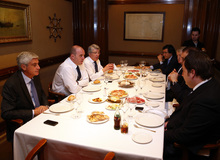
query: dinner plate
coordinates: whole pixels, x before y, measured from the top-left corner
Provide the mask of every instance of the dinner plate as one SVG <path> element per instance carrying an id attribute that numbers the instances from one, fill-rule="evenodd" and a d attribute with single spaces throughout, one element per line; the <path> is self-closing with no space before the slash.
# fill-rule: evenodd
<path id="1" fill-rule="evenodd" d="M 120 92 L 120 90 L 114 90 L 110 92 L 109 95 L 110 96 L 115 96 L 121 98 L 119 99 L 127 97 L 128 95 L 128 94 L 125 90 L 125 94 L 123 95 L 120 94 L 120 96 L 118 96 L 117 92 Z M 124 90 L 123 89 L 123 91 L 124 91 Z"/>
<path id="2" fill-rule="evenodd" d="M 109 119 L 109 118 L 102 121 L 93 122 L 89 121 L 88 117 L 87 119 L 87 123 L 88 122 L 92 124 L 100 124 L 105 123 L 110 120 Z"/>
<path id="3" fill-rule="evenodd" d="M 107 79 L 110 80 L 114 80 L 119 79 L 119 76 L 115 74 L 110 74 L 106 75 Z"/>
<path id="4" fill-rule="evenodd" d="M 119 83 L 118 81 L 119 87 L 126 88 L 130 88 L 134 86 L 134 82 L 132 82 L 128 81 L 126 85 L 126 82 L 124 81 L 120 81 Z"/>
<path id="5" fill-rule="evenodd" d="M 105 107 L 106 109 L 111 111 L 115 111 L 118 106 L 120 110 L 121 109 L 119 104 L 110 104 Z"/>
<path id="6" fill-rule="evenodd" d="M 155 77 L 153 78 L 149 78 L 150 81 L 155 82 L 164 82 L 164 79 L 161 77 Z"/>
<path id="7" fill-rule="evenodd" d="M 145 104 L 148 106 L 155 108 L 159 107 L 161 105 L 157 102 L 146 102 Z"/>
<path id="8" fill-rule="evenodd" d="M 96 79 L 100 80 L 104 80 L 105 78 L 106 77 L 102 76 Z"/>
<path id="9" fill-rule="evenodd" d="M 131 80 L 137 80 L 138 78 L 135 74 L 133 78 L 131 78 L 124 76 L 124 79 Z"/>
<path id="10" fill-rule="evenodd" d="M 88 101 L 91 103 L 95 103 L 96 104 L 105 102 L 105 99 L 102 97 L 92 97 L 94 98 L 90 98 Z M 95 102 L 92 100 L 96 98 L 99 98 L 103 100 L 100 102 Z"/>
<path id="11" fill-rule="evenodd" d="M 153 83 L 152 86 L 155 87 L 159 88 L 162 87 L 162 84 L 158 83 Z"/>
<path id="12" fill-rule="evenodd" d="M 160 94 L 150 93 L 146 93 L 142 95 L 146 98 L 153 99 L 155 100 L 164 98 L 164 96 Z"/>
<path id="13" fill-rule="evenodd" d="M 134 133 L 132 136 L 132 140 L 137 143 L 143 144 L 150 143 L 151 142 L 153 138 L 152 137 L 149 133 L 141 132 L 136 132 L 138 133 Z"/>
<path id="14" fill-rule="evenodd" d="M 150 73 L 151 76 L 158 76 L 158 74 L 156 73 Z"/>
<path id="15" fill-rule="evenodd" d="M 60 103 L 58 103 L 51 105 L 49 108 L 49 109 L 51 112 L 60 113 L 66 112 L 70 111 L 74 109 L 74 107 L 69 105 Z"/>
<path id="16" fill-rule="evenodd" d="M 160 116 L 156 114 L 152 113 L 144 113 L 137 115 L 135 118 L 135 122 L 140 125 L 147 127 L 158 127 L 164 124 L 164 118 L 163 118 Z"/>
<path id="17" fill-rule="evenodd" d="M 81 89 L 84 91 L 91 92 L 100 91 L 101 89 L 101 87 L 99 86 L 87 86 Z"/>

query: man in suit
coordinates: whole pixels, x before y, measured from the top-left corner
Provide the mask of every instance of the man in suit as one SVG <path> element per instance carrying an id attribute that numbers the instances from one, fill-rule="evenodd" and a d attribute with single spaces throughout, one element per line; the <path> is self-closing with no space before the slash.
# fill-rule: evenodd
<path id="1" fill-rule="evenodd" d="M 213 76 L 213 72 L 212 63 L 209 57 L 205 54 L 198 51 L 189 51 L 183 63 L 183 72 L 182 74 L 185 81 L 188 86 L 193 89 L 192 93 L 186 96 L 181 104 L 175 111 L 171 116 L 169 120 L 165 123 L 164 144 L 164 159 L 179 159 L 178 156 L 180 156 L 177 148 L 173 147 L 173 143 L 175 142 L 179 144 L 184 145 L 188 148 L 191 154 L 195 156 L 200 149 L 206 144 L 210 143 L 214 143 L 220 139 L 220 103 L 219 98 L 220 84 L 215 80 Z"/>
<path id="2" fill-rule="evenodd" d="M 193 29 L 192 27 L 191 34 L 191 39 L 184 42 L 183 45 L 183 46 L 190 47 L 196 47 L 201 50 L 204 51 L 206 51 L 203 43 L 199 41 L 200 33 L 200 29 L 198 27 L 194 27 Z"/>
<path id="3" fill-rule="evenodd" d="M 149 67 L 146 67 L 154 70 L 157 69 L 161 69 L 163 74 L 166 74 L 167 77 L 173 70 L 174 69 L 178 69 L 179 67 L 179 65 L 177 59 L 175 48 L 171 45 L 165 45 L 162 49 L 162 54 L 159 54 L 157 57 L 159 61 L 160 62 L 156 64 Z M 164 61 L 163 59 L 164 57 Z"/>
<path id="4" fill-rule="evenodd" d="M 17 62 L 19 70 L 12 75 L 6 82 L 3 87 L 2 96 L 3 98 L 1 106 L 2 114 L 2 119 L 6 120 L 7 128 L 7 141 L 13 141 L 13 134 L 15 129 L 15 125 L 10 121 L 13 119 L 22 119 L 24 123 L 25 123 L 41 113 L 48 109 L 47 105 L 48 103 L 46 96 L 42 88 L 41 83 L 39 77 L 39 72 L 40 68 L 39 63 L 39 58 L 35 53 L 29 52 L 21 52 L 17 57 Z"/>

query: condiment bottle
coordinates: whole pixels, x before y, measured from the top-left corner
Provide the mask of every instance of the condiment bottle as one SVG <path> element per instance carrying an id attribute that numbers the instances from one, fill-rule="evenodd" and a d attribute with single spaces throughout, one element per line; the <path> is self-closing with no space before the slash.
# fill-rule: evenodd
<path id="1" fill-rule="evenodd" d="M 120 129 L 120 125 L 121 117 L 119 110 L 119 107 L 116 107 L 116 110 L 114 116 L 114 128 L 115 130 L 119 130 Z"/>

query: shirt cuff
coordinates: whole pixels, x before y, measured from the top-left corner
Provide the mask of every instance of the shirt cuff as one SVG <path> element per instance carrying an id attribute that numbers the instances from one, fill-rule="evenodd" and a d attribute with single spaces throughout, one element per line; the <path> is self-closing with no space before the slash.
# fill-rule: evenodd
<path id="1" fill-rule="evenodd" d="M 163 63 L 163 61 L 160 61 L 161 66 Z"/>

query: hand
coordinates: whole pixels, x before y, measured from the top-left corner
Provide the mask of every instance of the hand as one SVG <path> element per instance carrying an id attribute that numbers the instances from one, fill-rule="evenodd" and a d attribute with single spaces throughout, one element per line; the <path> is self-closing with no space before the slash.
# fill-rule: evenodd
<path id="1" fill-rule="evenodd" d="M 172 82 L 178 82 L 178 74 L 175 69 L 168 75 L 168 79 Z"/>
<path id="2" fill-rule="evenodd" d="M 164 123 L 164 129 L 166 132 L 167 128 L 168 121 Z"/>
<path id="3" fill-rule="evenodd" d="M 110 70 L 113 70 L 114 68 L 114 64 L 110 63 L 112 64 L 108 64 L 103 68 L 103 72 Z"/>
<path id="4" fill-rule="evenodd" d="M 150 69 L 150 66 L 144 66 L 143 69 Z"/>
<path id="5" fill-rule="evenodd" d="M 34 116 L 36 116 L 42 113 L 48 109 L 48 106 L 40 106 L 34 109 Z"/>
<path id="6" fill-rule="evenodd" d="M 160 53 L 157 57 L 160 62 L 164 61 L 163 60 L 163 55 L 161 54 Z"/>

